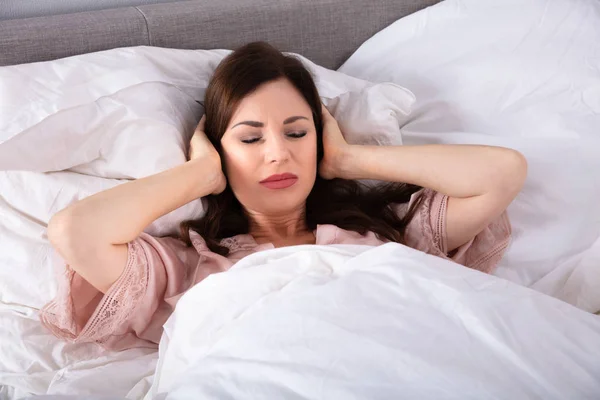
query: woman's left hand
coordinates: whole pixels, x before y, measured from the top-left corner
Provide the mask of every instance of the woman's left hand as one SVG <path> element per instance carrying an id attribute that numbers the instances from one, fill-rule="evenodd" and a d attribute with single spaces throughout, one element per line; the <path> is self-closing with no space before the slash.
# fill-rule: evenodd
<path id="1" fill-rule="evenodd" d="M 327 179 L 342 178 L 344 169 L 343 165 L 349 154 L 350 146 L 345 140 L 337 122 L 324 105 L 322 103 L 323 133 L 324 156 L 319 166 L 319 173 L 322 178 Z"/>

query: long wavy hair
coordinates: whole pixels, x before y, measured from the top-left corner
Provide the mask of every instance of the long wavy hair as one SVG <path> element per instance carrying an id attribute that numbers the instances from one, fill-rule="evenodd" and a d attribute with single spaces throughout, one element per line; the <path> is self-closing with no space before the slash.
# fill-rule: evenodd
<path id="1" fill-rule="evenodd" d="M 323 123 L 320 98 L 312 76 L 299 59 L 282 53 L 267 43 L 253 42 L 238 49 L 226 57 L 217 67 L 209 83 L 205 96 L 205 133 L 218 152 L 222 155 L 221 139 L 240 101 L 265 83 L 284 78 L 297 88 L 311 108 L 317 134 L 317 163 L 323 158 Z M 413 217 L 420 202 L 420 197 L 401 217 L 393 210 L 392 204 L 407 203 L 412 195 L 422 187 L 400 183 L 390 183 L 373 186 L 367 186 L 357 181 L 340 179 L 325 180 L 318 175 L 306 202 L 305 216 L 307 228 L 315 229 L 318 224 L 330 224 L 362 234 L 372 231 L 381 239 L 403 243 L 405 228 Z M 244 209 L 228 185 L 222 193 L 205 197 L 206 214 L 200 219 L 183 221 L 180 226 L 180 237 L 191 247 L 189 229 L 194 230 L 204 238 L 210 250 L 227 257 L 229 249 L 220 244 L 221 239 L 249 232 L 249 221 Z"/>

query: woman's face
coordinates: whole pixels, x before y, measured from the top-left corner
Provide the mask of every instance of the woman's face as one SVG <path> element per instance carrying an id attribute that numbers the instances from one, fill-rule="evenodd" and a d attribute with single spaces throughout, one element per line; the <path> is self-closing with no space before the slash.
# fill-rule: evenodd
<path id="1" fill-rule="evenodd" d="M 315 182 L 317 170 L 317 134 L 310 107 L 298 90 L 285 78 L 263 84 L 255 91 L 243 99 L 234 113 L 221 141 L 226 175 L 230 186 L 236 197 L 247 210 L 264 214 L 283 214 L 303 206 Z"/>

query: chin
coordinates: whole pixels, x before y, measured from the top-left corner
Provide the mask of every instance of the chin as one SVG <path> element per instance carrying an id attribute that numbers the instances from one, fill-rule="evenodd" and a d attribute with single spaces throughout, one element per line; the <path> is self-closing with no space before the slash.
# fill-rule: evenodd
<path id="1" fill-rule="evenodd" d="M 270 202 L 264 205 L 264 210 L 265 208 L 266 213 L 278 214 L 282 214 L 291 213 L 295 211 L 300 207 L 304 207 L 306 202 L 297 200 L 295 201 L 290 201 Z"/>
<path id="2" fill-rule="evenodd" d="M 270 195 L 267 201 L 263 202 L 262 208 L 268 213 L 284 214 L 288 212 L 296 211 L 299 207 L 304 208 L 306 201 L 307 196 L 308 198 L 308 193 L 297 193 L 288 193 L 279 195 L 275 194 Z"/>

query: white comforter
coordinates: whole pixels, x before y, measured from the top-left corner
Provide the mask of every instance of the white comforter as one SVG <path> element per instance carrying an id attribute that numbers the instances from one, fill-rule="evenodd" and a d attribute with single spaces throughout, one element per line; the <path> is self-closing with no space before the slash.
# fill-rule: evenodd
<path id="1" fill-rule="evenodd" d="M 298 246 L 266 251 L 246 257 L 227 272 L 210 276 L 184 295 L 166 326 L 158 355 L 127 352 L 78 363 L 58 375 L 51 388 L 53 393 L 121 393 L 131 399 L 314 399 L 520 399 L 596 399 L 600 389 L 600 319 L 559 300 L 509 282 L 394 243 L 377 247 L 350 245 L 320 246 Z"/>
<path id="2" fill-rule="evenodd" d="M 220 399 L 231 398 L 282 399 L 535 399 L 595 399 L 600 391 L 600 319 L 563 302 L 509 282 L 391 242 L 379 247 L 346 245 L 330 246 L 300 246 L 258 253 L 242 260 L 229 272 L 211 276 L 184 295 L 174 314 L 165 326 L 154 384 L 146 399 Z"/>

